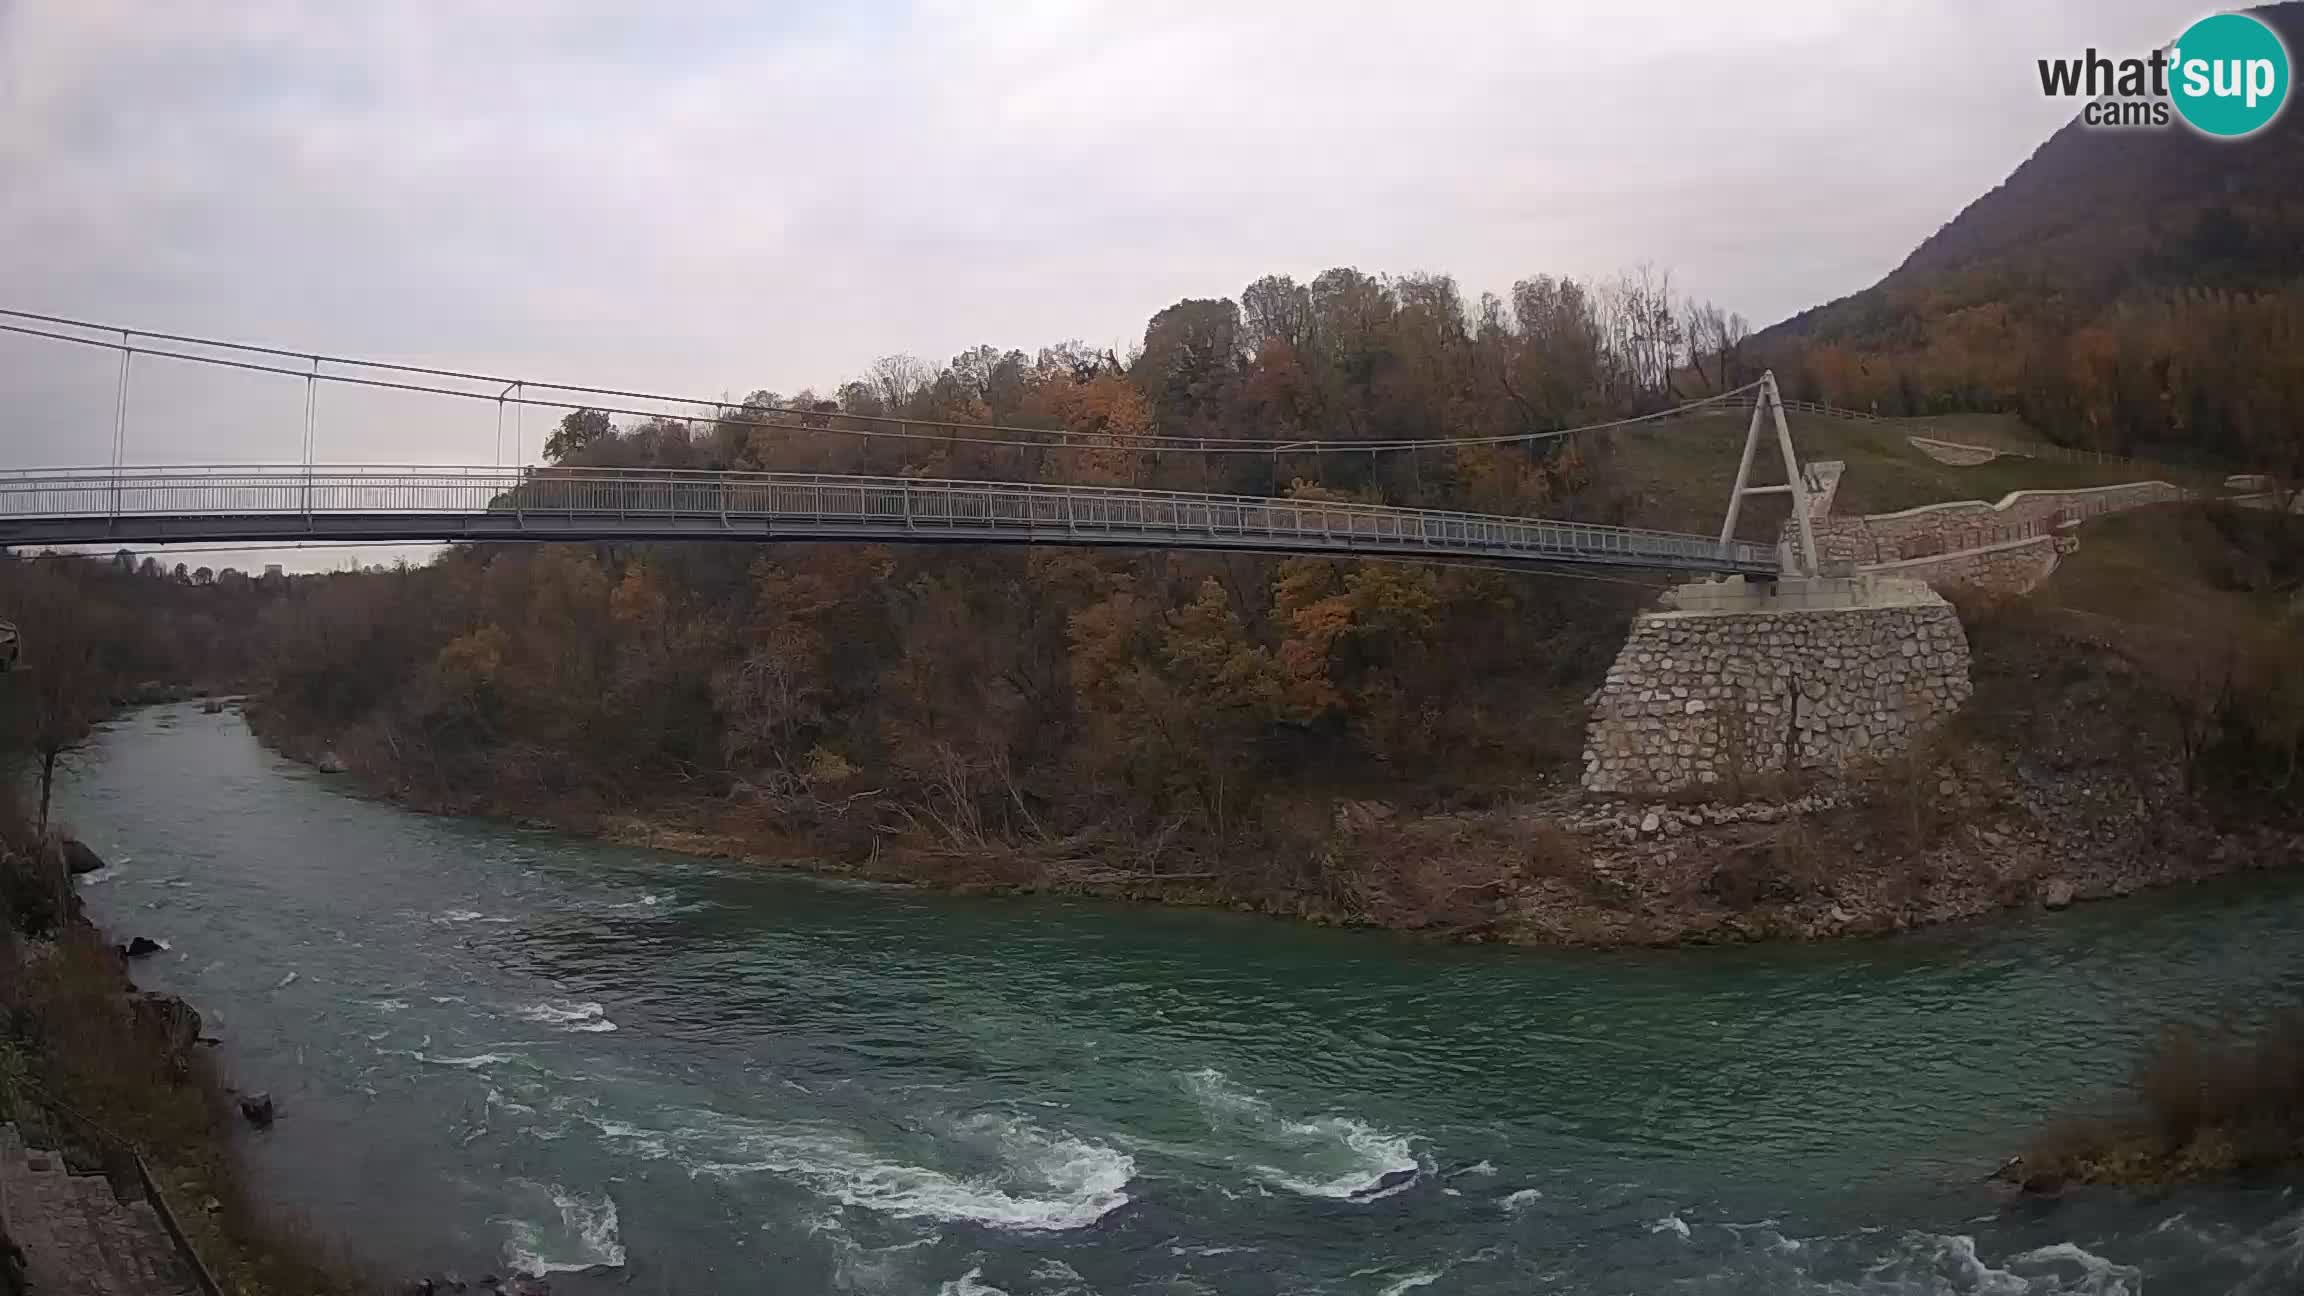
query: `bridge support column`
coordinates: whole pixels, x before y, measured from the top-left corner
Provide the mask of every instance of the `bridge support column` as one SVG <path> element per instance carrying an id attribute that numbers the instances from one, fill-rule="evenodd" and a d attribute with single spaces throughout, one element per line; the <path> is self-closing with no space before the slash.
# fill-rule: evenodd
<path id="1" fill-rule="evenodd" d="M 1685 585 L 1665 593 L 1660 608 L 1641 613 L 1601 688 L 1593 695 L 1586 739 L 1584 787 L 1591 794 L 1642 796 L 1714 787 L 1730 790 L 1743 778 L 1799 770 L 1839 770 L 1865 759 L 1894 754 L 1958 709 L 1970 696 L 1968 643 L 1954 609 L 1922 582 L 1870 577 L 1796 579 L 1759 583 L 1738 578 Z"/>

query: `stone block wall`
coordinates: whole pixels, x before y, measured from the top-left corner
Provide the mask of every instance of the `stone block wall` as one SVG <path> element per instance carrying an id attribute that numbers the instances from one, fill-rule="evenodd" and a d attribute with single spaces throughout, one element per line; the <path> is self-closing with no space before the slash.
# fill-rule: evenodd
<path id="1" fill-rule="evenodd" d="M 1865 564 L 1892 563 L 2005 542 L 2028 530 L 2041 532 L 2063 522 L 2183 498 L 2185 491 L 2170 482 L 2148 481 L 2093 488 L 2013 492 L 1994 505 L 1972 500 L 1933 505 L 1892 513 L 1827 518 L 1815 525 L 1820 558 Z"/>
<path id="2" fill-rule="evenodd" d="M 1738 776 L 1802 769 L 1840 769 L 1864 757 L 1890 755 L 1956 710 L 1970 695 L 1968 643 L 1952 607 L 1915 580 L 1866 580 L 1854 606 L 1778 611 L 1764 587 L 1730 608 L 1709 597 L 1700 612 L 1671 607 L 1642 614 L 1593 701 L 1586 739 L 1584 787 L 1596 795 L 1656 795 L 1719 783 Z"/>
<path id="3" fill-rule="evenodd" d="M 2067 534 L 2048 533 L 2008 542 L 1934 556 L 1866 566 L 1866 573 L 1922 580 L 1936 588 L 1963 586 L 2000 593 L 2021 594 L 2038 587 L 2055 569 L 2062 556 L 2073 549 L 2077 539 Z"/>

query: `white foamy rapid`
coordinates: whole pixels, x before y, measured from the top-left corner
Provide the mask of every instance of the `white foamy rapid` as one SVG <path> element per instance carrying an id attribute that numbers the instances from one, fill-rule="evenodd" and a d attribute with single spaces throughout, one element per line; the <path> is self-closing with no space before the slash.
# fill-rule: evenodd
<path id="1" fill-rule="evenodd" d="M 660 910 L 664 903 L 663 897 L 653 893 L 645 893 L 635 899 L 605 904 L 603 908 L 605 912 L 616 913 L 642 913 Z M 689 906 L 679 906 L 677 911 L 685 911 Z"/>
<path id="2" fill-rule="evenodd" d="M 943 1283 L 939 1288 L 939 1296 L 1008 1296 L 1003 1289 L 983 1283 L 981 1265 L 971 1268 L 959 1277 Z"/>
<path id="3" fill-rule="evenodd" d="M 433 1057 L 418 1050 L 409 1055 L 422 1063 L 471 1070 L 476 1070 L 516 1060 L 513 1055 L 489 1052 L 462 1057 Z"/>
<path id="4" fill-rule="evenodd" d="M 551 1203 L 557 1217 L 541 1224 L 524 1218 L 507 1219 L 508 1235 L 502 1249 L 506 1265 L 516 1271 L 536 1276 L 601 1267 L 622 1267 L 627 1257 L 619 1235 L 616 1203 L 605 1193 L 590 1199 L 553 1184 L 534 1185 Z"/>
<path id="5" fill-rule="evenodd" d="M 514 1015 L 524 1020 L 554 1026 L 567 1031 L 590 1033 L 608 1032 L 618 1029 L 616 1023 L 606 1017 L 603 1005 L 596 1002 L 549 1001 L 514 1009 Z"/>
<path id="6" fill-rule="evenodd" d="M 1996 1266 L 1980 1256 L 1973 1236 L 1914 1233 L 1903 1236 L 1892 1254 L 1872 1264 L 1866 1271 L 1863 1292 L 1941 1291 L 1982 1296 L 2143 1296 L 2142 1269 L 2108 1260 L 2067 1241 L 2012 1255 Z"/>
<path id="7" fill-rule="evenodd" d="M 497 924 L 510 924 L 518 922 L 515 918 L 491 916 L 480 911 L 467 908 L 456 908 L 445 911 L 433 921 L 457 925 L 478 922 Z"/>
<path id="8" fill-rule="evenodd" d="M 523 1115 L 534 1115 L 536 1109 L 526 1104 L 513 1100 L 494 1087 L 489 1087 L 486 1097 L 488 1105 L 511 1113 Z"/>
<path id="9" fill-rule="evenodd" d="M 1060 1231 L 1086 1227 L 1131 1200 L 1125 1189 L 1136 1171 L 1132 1157 L 1098 1142 L 1044 1130 L 1021 1117 L 990 1113 L 948 1123 L 944 1143 L 991 1169 L 970 1173 L 918 1165 L 885 1154 L 845 1131 L 694 1113 L 696 1124 L 653 1132 L 617 1122 L 595 1122 L 604 1136 L 644 1156 L 673 1158 L 695 1172 L 732 1177 L 761 1173 L 789 1176 L 840 1203 L 891 1215 L 1032 1231 Z"/>
<path id="10" fill-rule="evenodd" d="M 1244 1137 L 1252 1147 L 1238 1156 L 1260 1180 L 1294 1193 L 1331 1199 L 1373 1201 L 1409 1187 L 1415 1179 L 1398 1177 L 1427 1168 L 1412 1148 L 1415 1136 L 1395 1134 L 1349 1116 L 1331 1115 L 1296 1121 L 1280 1114 L 1268 1101 L 1233 1084 L 1221 1071 L 1207 1068 L 1184 1077 L 1185 1091 L 1199 1104 L 1214 1130 L 1227 1136 Z"/>

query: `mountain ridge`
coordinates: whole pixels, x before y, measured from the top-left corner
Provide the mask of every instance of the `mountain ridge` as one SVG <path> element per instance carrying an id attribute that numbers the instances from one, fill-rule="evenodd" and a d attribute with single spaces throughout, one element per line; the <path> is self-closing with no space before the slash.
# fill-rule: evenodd
<path id="1" fill-rule="evenodd" d="M 2304 271 L 2304 114 L 2289 106 L 2269 128 L 2242 140 L 2214 140 L 2175 123 L 2163 128 L 2090 128 L 2076 116 L 2046 139 L 2000 183 L 1974 199 L 1919 244 L 1887 275 L 1869 287 L 1794 314 L 1754 336 L 1763 345 L 1790 337 L 1858 337 L 1868 299 L 1917 286 L 1925 277 L 1973 271 L 2015 254 L 2029 253 L 2061 272 L 2100 270 L 2104 251 L 2114 248 L 2144 258 L 2130 273 L 2109 275 L 2107 299 L 2134 283 L 2186 277 L 2199 266 L 2250 276 Z M 2275 26 L 2292 49 L 2304 48 L 2304 0 L 2287 1 L 2249 11 Z M 2273 220 L 2248 220 L 2235 212 L 2267 206 Z"/>

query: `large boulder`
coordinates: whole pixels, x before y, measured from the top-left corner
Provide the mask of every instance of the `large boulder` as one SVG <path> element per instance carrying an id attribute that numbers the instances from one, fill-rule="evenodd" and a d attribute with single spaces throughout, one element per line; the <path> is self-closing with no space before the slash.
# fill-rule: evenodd
<path id="1" fill-rule="evenodd" d="M 197 1011 L 179 997 L 165 993 L 141 992 L 129 996 L 131 1015 L 139 1031 L 165 1054 L 172 1069 L 181 1072 L 188 1068 L 190 1052 L 200 1037 L 201 1019 Z"/>
<path id="2" fill-rule="evenodd" d="M 77 876 L 95 872 L 106 867 L 106 862 L 85 844 L 74 838 L 66 837 L 61 840 L 60 846 L 63 858 L 71 874 Z"/>
<path id="3" fill-rule="evenodd" d="M 276 1107 L 272 1096 L 267 1092 L 256 1092 L 240 1096 L 238 1105 L 243 1116 L 251 1124 L 259 1128 L 270 1127 L 276 1116 Z"/>
<path id="4" fill-rule="evenodd" d="M 316 762 L 316 767 L 320 772 L 328 774 L 338 774 L 345 773 L 348 767 L 345 761 L 334 750 L 324 750 L 319 756 Z"/>

